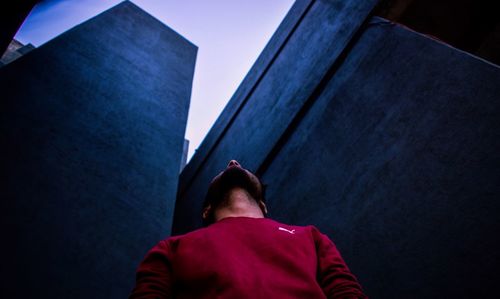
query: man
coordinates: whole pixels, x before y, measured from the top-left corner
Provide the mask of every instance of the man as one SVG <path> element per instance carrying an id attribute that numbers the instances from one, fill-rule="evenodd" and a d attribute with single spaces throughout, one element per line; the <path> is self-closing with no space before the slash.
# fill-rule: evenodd
<path id="1" fill-rule="evenodd" d="M 160 242 L 150 250 L 138 268 L 136 286 L 129 298 L 278 298 L 366 298 L 359 284 L 344 262 L 332 241 L 312 226 L 293 226 L 280 223 L 265 217 L 267 210 L 265 203 L 263 185 L 255 175 L 241 166 L 237 161 L 231 160 L 226 169 L 212 180 L 204 204 L 203 217 L 206 227 L 181 236 L 174 236 Z"/>

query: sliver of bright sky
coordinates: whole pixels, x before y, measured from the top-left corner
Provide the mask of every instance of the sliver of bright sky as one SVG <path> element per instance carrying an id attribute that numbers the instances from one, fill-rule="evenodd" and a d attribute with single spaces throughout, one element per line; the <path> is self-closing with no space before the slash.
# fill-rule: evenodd
<path id="1" fill-rule="evenodd" d="M 293 4 L 294 0 L 133 0 L 132 2 L 198 46 L 198 53 L 194 76 L 190 107 L 186 132 L 186 138 L 190 141 L 188 159 L 190 159 L 217 118 Z M 69 29 L 87 20 L 121 2 L 121 0 L 49 0 L 40 2 L 32 11 L 18 32 L 15 38 L 24 44 L 31 43 L 37 47 Z"/>

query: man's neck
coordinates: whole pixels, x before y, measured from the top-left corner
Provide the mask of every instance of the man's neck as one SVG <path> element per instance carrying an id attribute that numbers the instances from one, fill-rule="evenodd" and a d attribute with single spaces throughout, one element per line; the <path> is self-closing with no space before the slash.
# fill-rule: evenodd
<path id="1" fill-rule="evenodd" d="M 260 218 L 264 218 L 263 212 L 256 201 L 242 188 L 233 188 L 228 195 L 227 202 L 221 206 L 216 209 L 215 214 L 215 222 L 225 218 L 230 217 L 241 217 Z"/>

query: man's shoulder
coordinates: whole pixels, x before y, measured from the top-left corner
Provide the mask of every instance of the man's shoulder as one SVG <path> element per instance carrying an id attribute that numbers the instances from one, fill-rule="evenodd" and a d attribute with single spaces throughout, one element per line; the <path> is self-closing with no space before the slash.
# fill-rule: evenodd
<path id="1" fill-rule="evenodd" d="M 170 236 L 166 238 L 159 242 L 162 242 L 166 244 L 173 243 L 177 242 L 183 239 L 194 237 L 196 237 L 198 235 L 203 235 L 206 231 L 209 228 L 207 227 L 200 227 L 202 228 L 198 228 L 186 233 L 177 235 Z"/>
<path id="2" fill-rule="evenodd" d="M 320 240 L 320 241 L 329 240 L 329 239 L 328 235 L 322 232 L 319 228 L 312 224 L 306 224 L 302 225 L 294 224 L 289 224 L 271 219 L 268 220 L 272 221 L 276 227 L 277 225 L 279 230 L 287 231 L 292 231 L 296 233 L 301 233 L 306 234 L 312 237 L 315 241 Z"/>
<path id="3" fill-rule="evenodd" d="M 265 218 L 268 220 L 270 226 L 275 226 L 278 230 L 286 232 L 292 232 L 295 234 L 299 233 L 311 235 L 313 234 L 313 231 L 317 231 L 317 229 L 314 225 L 306 224 L 305 225 L 297 224 L 286 223 L 286 222 L 273 219 L 269 218 Z"/>
<path id="4" fill-rule="evenodd" d="M 265 231 L 278 231 L 301 235 L 306 234 L 312 236 L 320 233 L 318 229 L 313 225 L 308 225 L 292 224 L 270 218 L 257 218 L 253 219 L 244 217 L 240 218 L 236 217 L 234 218 L 222 220 L 205 227 L 199 228 L 181 235 L 172 236 L 160 241 L 164 243 L 164 246 L 172 247 L 181 242 L 210 238 L 210 236 L 217 236 L 222 232 L 226 233 L 236 229 L 236 227 L 240 225 L 244 227 L 246 225 L 250 226 L 261 233 Z"/>
<path id="5" fill-rule="evenodd" d="M 279 225 L 286 226 L 293 228 L 300 229 L 308 229 L 308 230 L 316 228 L 314 226 L 314 225 L 307 224 L 301 225 L 303 224 L 298 224 L 288 223 L 281 221 L 269 218 L 266 218 L 270 221 L 274 223 Z"/>

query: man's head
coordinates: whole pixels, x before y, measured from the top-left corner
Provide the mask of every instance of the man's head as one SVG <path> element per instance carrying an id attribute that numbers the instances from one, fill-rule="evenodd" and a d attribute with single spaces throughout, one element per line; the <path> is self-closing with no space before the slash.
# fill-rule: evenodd
<path id="1" fill-rule="evenodd" d="M 229 203 L 232 192 L 237 189 L 240 190 L 244 190 L 245 194 L 256 204 L 260 207 L 264 215 L 267 213 L 265 205 L 264 190 L 264 186 L 260 180 L 256 175 L 244 168 L 235 160 L 231 160 L 225 169 L 215 177 L 210 184 L 203 207 L 203 219 L 206 225 L 215 222 L 214 214 L 216 210 L 223 207 Z"/>

